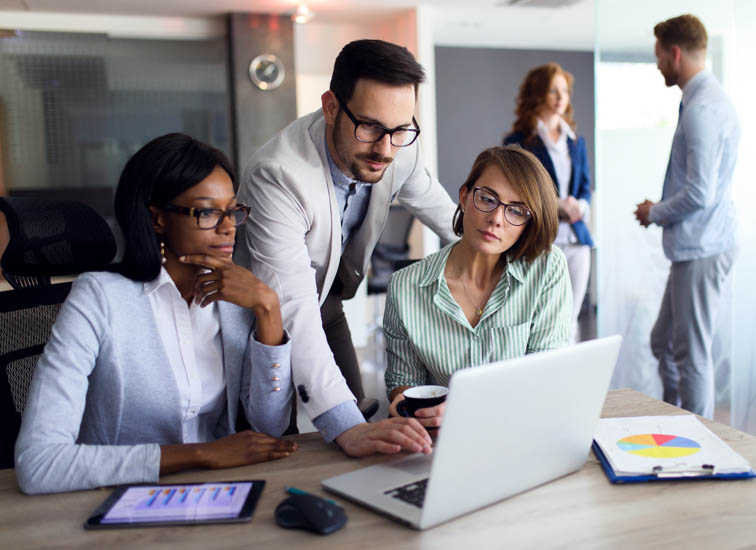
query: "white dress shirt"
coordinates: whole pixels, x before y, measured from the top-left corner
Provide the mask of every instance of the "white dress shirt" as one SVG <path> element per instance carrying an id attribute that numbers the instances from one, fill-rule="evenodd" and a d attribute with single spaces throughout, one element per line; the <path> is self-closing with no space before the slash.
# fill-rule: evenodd
<path id="1" fill-rule="evenodd" d="M 184 443 L 206 442 L 214 440 L 213 431 L 226 405 L 226 384 L 223 366 L 223 356 L 219 314 L 216 302 L 204 308 L 193 302 L 188 306 L 167 271 L 162 266 L 159 276 L 152 281 L 144 283 L 145 293 L 149 298 L 161 339 L 164 345 L 177 386 L 180 400 Z"/>
<path id="2" fill-rule="evenodd" d="M 537 121 L 536 131 L 547 150 L 554 166 L 560 198 L 564 199 L 568 197 L 572 168 L 572 162 L 569 152 L 567 141 L 568 137 L 576 141 L 576 136 L 568 124 L 560 117 L 559 126 L 560 132 L 556 142 L 551 139 L 548 128 L 540 118 Z M 555 242 L 558 245 L 577 243 L 577 238 L 568 222 L 560 221 Z M 581 212 L 584 207 L 581 203 Z"/>

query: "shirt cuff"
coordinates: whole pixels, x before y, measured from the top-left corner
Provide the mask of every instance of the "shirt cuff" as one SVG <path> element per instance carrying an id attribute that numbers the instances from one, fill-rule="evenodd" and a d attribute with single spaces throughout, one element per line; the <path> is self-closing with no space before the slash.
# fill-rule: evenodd
<path id="1" fill-rule="evenodd" d="M 255 334 L 250 343 L 251 364 L 255 367 L 252 370 L 252 387 L 255 391 L 268 393 L 280 391 L 282 395 L 287 394 L 292 387 L 290 362 L 291 356 L 291 339 L 288 332 L 284 331 L 284 339 L 282 344 L 275 346 L 263 344 L 258 341 Z M 260 398 L 261 394 L 256 396 Z"/>
<path id="2" fill-rule="evenodd" d="M 649 209 L 649 213 L 648 218 L 650 222 L 661 226 L 661 221 L 658 209 L 659 202 Z"/>
<path id="3" fill-rule="evenodd" d="M 256 329 L 253 333 L 253 340 L 257 345 L 262 346 L 266 348 L 274 349 L 289 345 L 290 349 L 290 343 L 291 339 L 288 331 L 284 328 L 283 335 L 283 340 L 281 344 L 276 346 L 272 346 L 260 343 L 257 337 Z"/>
<path id="4" fill-rule="evenodd" d="M 357 425 L 366 422 L 355 401 L 351 400 L 342 403 L 330 409 L 313 419 L 313 424 L 322 434 L 326 442 L 331 442 L 343 432 Z"/>

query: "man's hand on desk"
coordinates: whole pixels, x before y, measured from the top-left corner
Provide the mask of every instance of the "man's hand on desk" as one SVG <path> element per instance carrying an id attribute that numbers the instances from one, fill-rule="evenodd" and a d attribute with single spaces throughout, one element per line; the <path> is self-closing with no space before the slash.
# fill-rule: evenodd
<path id="1" fill-rule="evenodd" d="M 347 455 L 354 457 L 362 457 L 378 453 L 389 454 L 397 453 L 403 450 L 431 454 L 431 439 L 427 432 L 419 422 L 413 418 L 390 418 L 379 422 L 359 424 L 345 431 L 337 437 L 336 441 Z"/>

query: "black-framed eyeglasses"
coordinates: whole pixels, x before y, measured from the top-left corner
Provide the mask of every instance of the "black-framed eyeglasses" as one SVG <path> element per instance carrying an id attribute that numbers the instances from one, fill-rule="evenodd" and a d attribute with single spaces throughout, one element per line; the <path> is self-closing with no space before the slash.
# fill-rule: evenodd
<path id="1" fill-rule="evenodd" d="M 339 104 L 355 126 L 354 136 L 358 141 L 368 143 L 374 143 L 382 140 L 385 135 L 389 133 L 391 145 L 397 147 L 406 147 L 413 144 L 416 140 L 420 133 L 420 128 L 414 116 L 412 118 L 412 122 L 415 128 L 399 127 L 390 130 L 379 124 L 373 122 L 358 120 L 342 100 L 337 97 Z"/>
<path id="2" fill-rule="evenodd" d="M 220 225 L 226 217 L 230 218 L 234 226 L 238 226 L 245 222 L 249 215 L 251 208 L 245 205 L 237 205 L 226 210 L 207 208 L 199 208 L 185 207 L 168 203 L 158 207 L 165 211 L 177 213 L 195 217 L 199 228 L 205 230 L 209 230 L 214 229 Z"/>
<path id="3" fill-rule="evenodd" d="M 474 187 L 473 200 L 474 206 L 480 211 L 488 213 L 492 212 L 500 206 L 504 206 L 504 216 L 508 223 L 515 226 L 521 226 L 528 222 L 532 217 L 531 211 L 525 206 L 518 204 L 510 204 L 502 202 L 492 193 L 486 189 L 479 187 Z"/>

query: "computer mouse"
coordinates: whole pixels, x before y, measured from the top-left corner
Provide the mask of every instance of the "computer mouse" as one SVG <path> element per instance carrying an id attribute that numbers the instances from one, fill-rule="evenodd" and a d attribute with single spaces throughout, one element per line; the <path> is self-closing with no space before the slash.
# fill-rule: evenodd
<path id="1" fill-rule="evenodd" d="M 307 494 L 296 494 L 288 497 L 275 508 L 275 518 L 280 527 L 306 529 L 321 534 L 330 534 L 343 527 L 347 521 L 347 516 L 342 508 L 322 498 Z"/>

